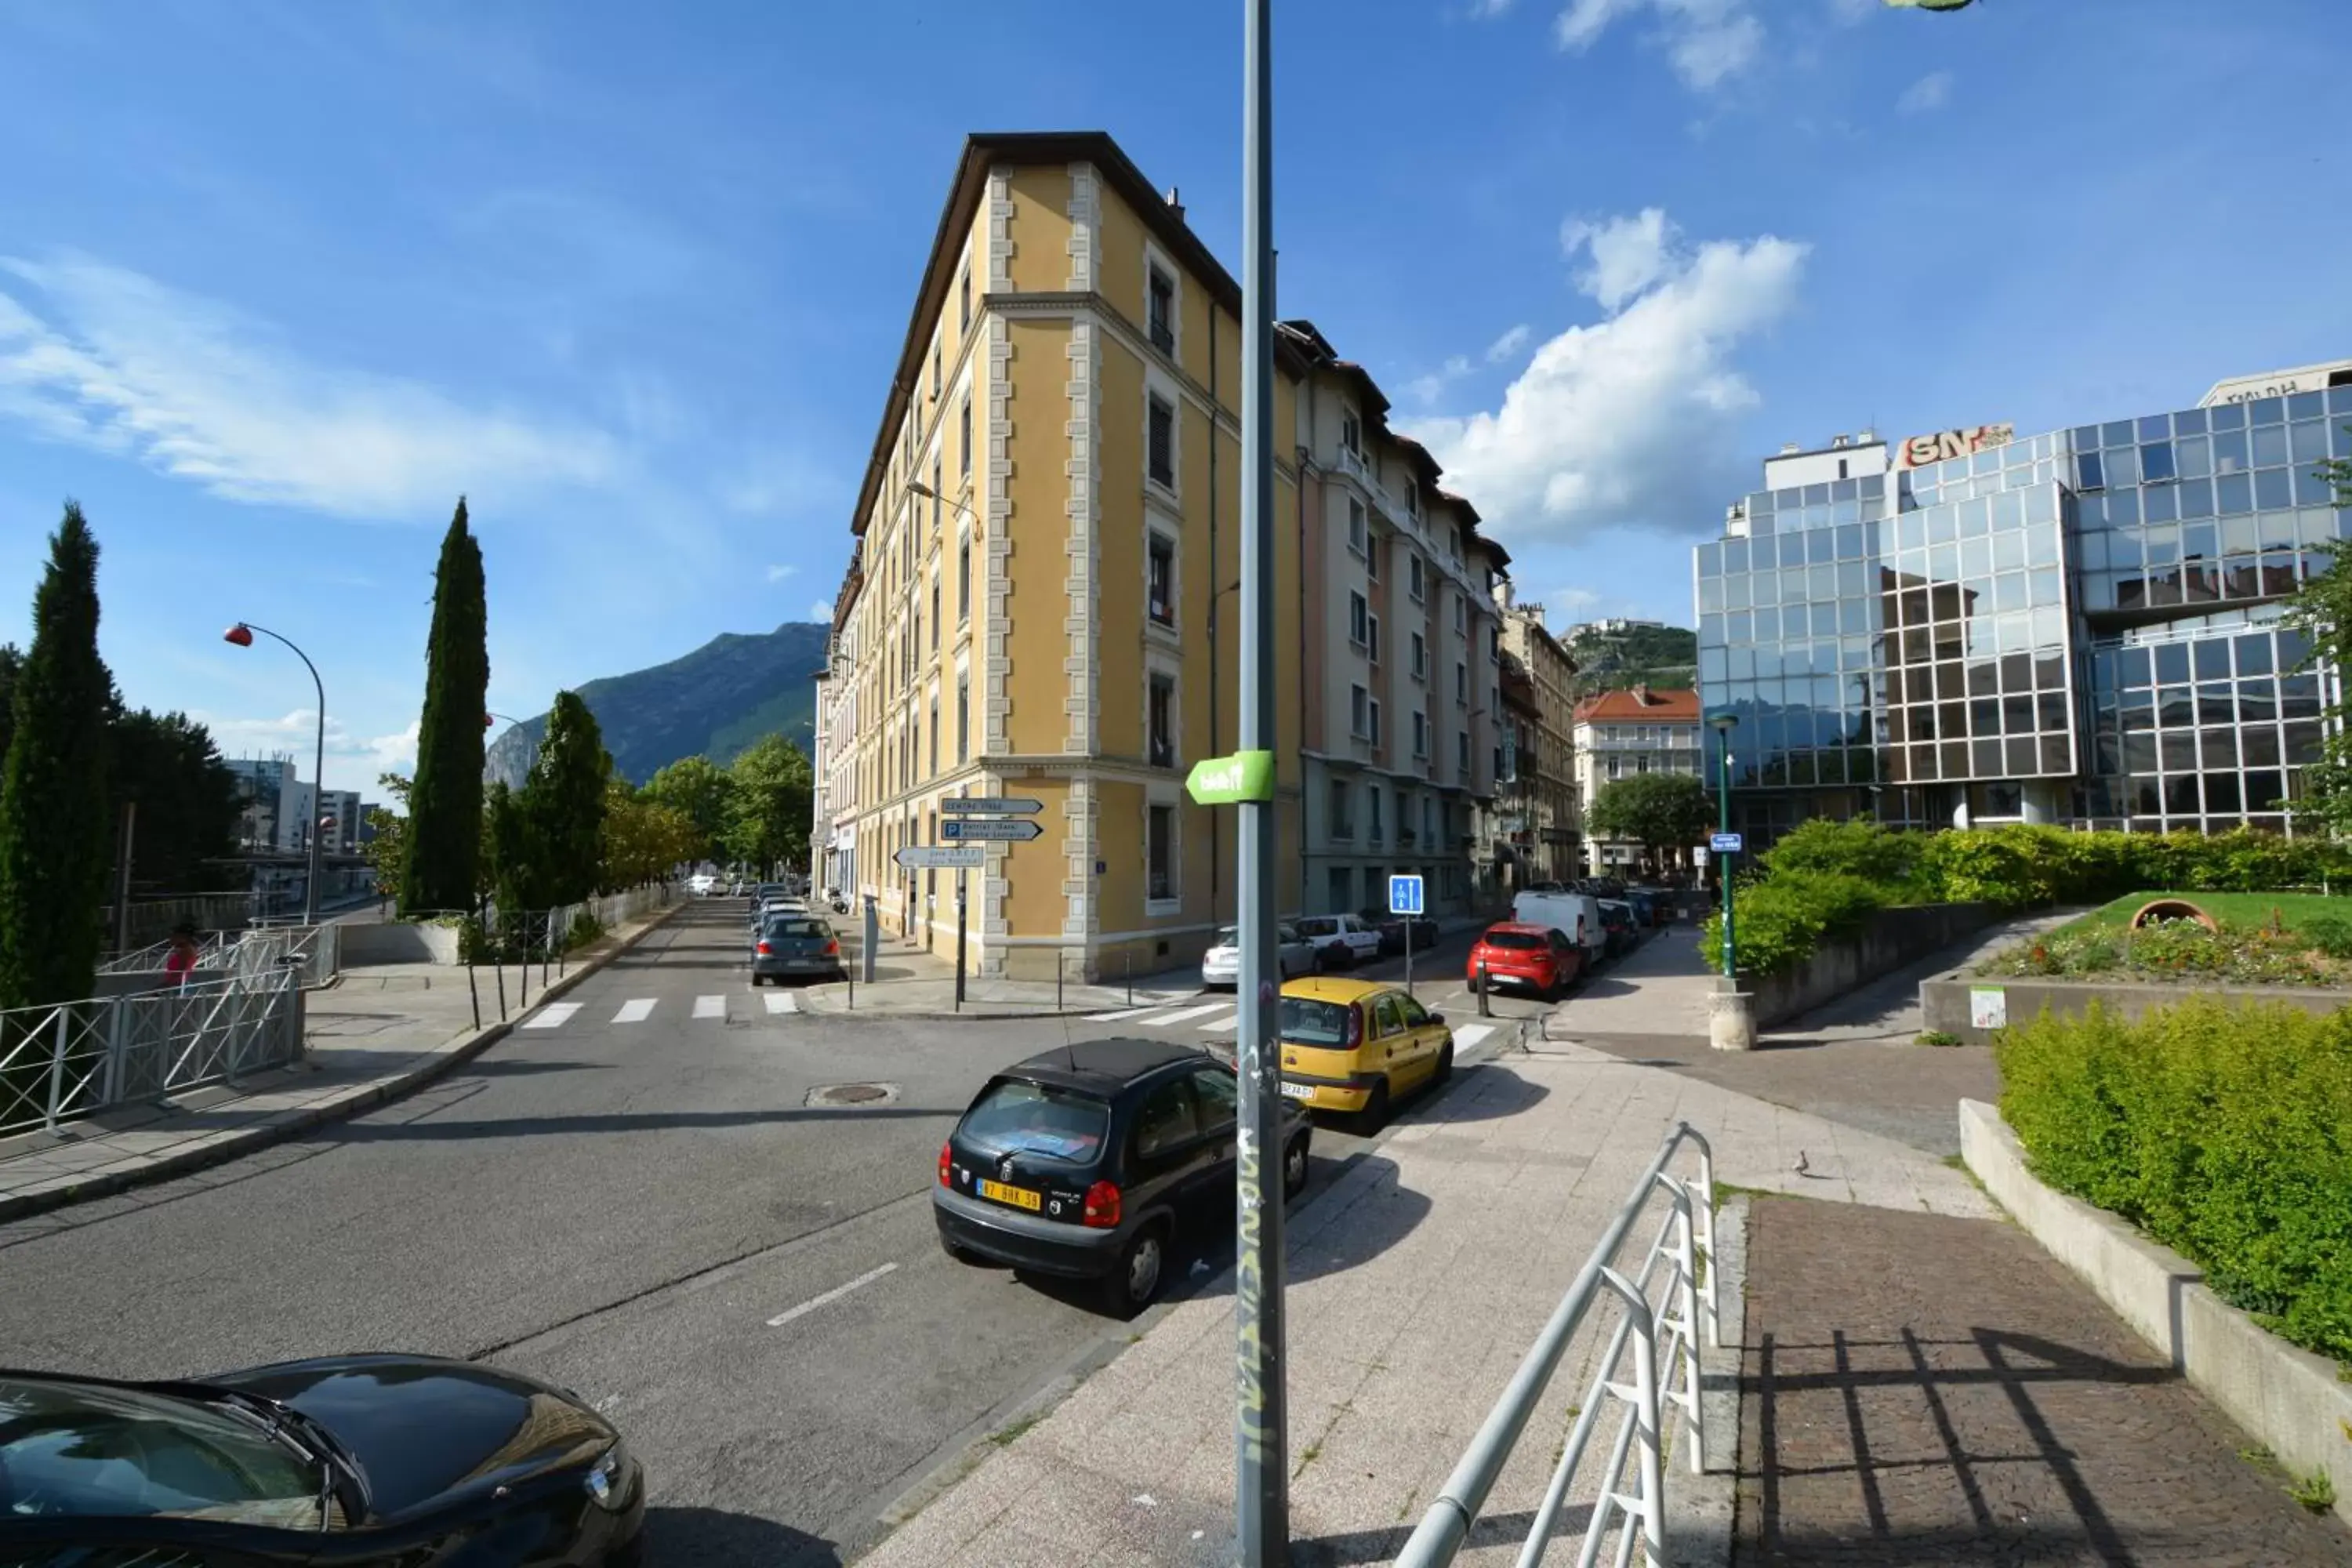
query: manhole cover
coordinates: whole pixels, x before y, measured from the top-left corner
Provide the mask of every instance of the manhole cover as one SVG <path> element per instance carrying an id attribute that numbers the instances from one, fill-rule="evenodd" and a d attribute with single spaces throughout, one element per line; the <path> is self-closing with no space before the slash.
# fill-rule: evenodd
<path id="1" fill-rule="evenodd" d="M 810 1091 L 803 1103 L 812 1107 L 856 1107 L 878 1105 L 892 1102 L 897 1097 L 897 1086 L 877 1083 L 850 1083 L 819 1087 Z"/>

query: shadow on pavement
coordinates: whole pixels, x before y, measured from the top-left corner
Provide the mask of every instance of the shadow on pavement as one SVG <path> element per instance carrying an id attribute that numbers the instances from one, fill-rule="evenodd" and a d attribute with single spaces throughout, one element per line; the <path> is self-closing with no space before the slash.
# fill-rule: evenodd
<path id="1" fill-rule="evenodd" d="M 830 1542 L 766 1519 L 709 1508 L 654 1506 L 647 1509 L 645 1526 L 646 1563 L 663 1568 L 679 1564 L 760 1564 L 766 1568 L 829 1568 L 843 1562 L 836 1546 Z"/>
<path id="2" fill-rule="evenodd" d="M 1499 1064 L 1487 1063 L 1460 1070 L 1443 1092 L 1422 1091 L 1400 1107 L 1397 1119 L 1423 1125 L 1441 1125 L 1505 1119 L 1520 1113 L 1543 1100 L 1549 1094 L 1549 1087 L 1532 1081 Z"/>
<path id="3" fill-rule="evenodd" d="M 1288 1243 L 1285 1283 L 1294 1285 L 1343 1272 L 1372 1259 L 1412 1233 L 1428 1216 L 1432 1206 L 1426 1196 L 1400 1184 L 1396 1163 L 1375 1152 L 1351 1161 L 1346 1173 L 1355 1190 L 1345 1220 L 1320 1227 L 1310 1239 Z M 1166 1291 L 1168 1300 L 1230 1297 L 1235 1252 L 1229 1216 L 1221 1228 L 1204 1220 L 1174 1258 L 1181 1272 Z M 1300 1205 L 1325 1194 L 1325 1173 L 1318 1164 L 1302 1194 L 1288 1206 L 1294 1215 Z M 1223 1214 L 1232 1215 L 1229 1199 Z"/>
<path id="4" fill-rule="evenodd" d="M 866 1107 L 795 1107 L 739 1111 L 628 1113 L 621 1112 L 465 1121 L 389 1122 L 342 1121 L 322 1125 L 304 1134 L 307 1141 L 332 1143 L 419 1141 L 468 1141 L 553 1134 L 612 1134 L 677 1130 L 709 1130 L 780 1124 L 840 1122 L 876 1119 L 934 1119 L 950 1122 L 962 1114 L 963 1107 L 930 1108 L 899 1105 Z M 202 1112 L 184 1119 L 189 1125 L 204 1126 L 205 1117 Z"/>
<path id="5" fill-rule="evenodd" d="M 1402 1552 L 1422 1516 L 1418 1511 L 1409 1520 L 1385 1527 L 1292 1541 L 1288 1561 L 1290 1568 L 1355 1568 L 1391 1563 Z M 1473 1522 L 1462 1551 L 1465 1554 L 1476 1549 L 1516 1546 L 1523 1542 L 1536 1518 L 1531 1510 L 1482 1517 Z M 1557 1520 L 1555 1539 L 1581 1531 L 1591 1517 L 1590 1504 L 1576 1504 L 1563 1508 Z"/>
<path id="6" fill-rule="evenodd" d="M 479 1058 L 461 1068 L 453 1076 L 460 1078 L 494 1078 L 551 1074 L 562 1072 L 607 1070 L 611 1064 L 580 1061 L 552 1060 L 510 1058 L 497 1058 L 488 1059 Z"/>

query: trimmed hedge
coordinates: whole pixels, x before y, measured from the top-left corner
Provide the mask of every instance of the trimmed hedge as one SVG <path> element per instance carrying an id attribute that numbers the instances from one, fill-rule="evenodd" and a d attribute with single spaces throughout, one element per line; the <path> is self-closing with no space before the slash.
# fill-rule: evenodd
<path id="1" fill-rule="evenodd" d="M 2081 1018 L 2042 1017 L 2002 1032 L 1994 1047 L 2005 1083 L 2000 1107 L 2043 1181 L 2136 1224 L 2200 1265 L 2215 1289 L 2294 1342 L 2352 1364 L 2352 1013 L 2321 1017 L 2275 1005 L 2231 1005 L 2197 996 L 2130 1023 L 2095 1005 Z"/>

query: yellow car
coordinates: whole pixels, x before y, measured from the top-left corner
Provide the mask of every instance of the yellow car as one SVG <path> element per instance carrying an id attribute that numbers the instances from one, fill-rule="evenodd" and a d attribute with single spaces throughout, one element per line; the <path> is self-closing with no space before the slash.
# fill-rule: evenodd
<path id="1" fill-rule="evenodd" d="M 1453 1069 L 1454 1038 L 1443 1015 L 1426 1011 L 1400 987 L 1381 983 L 1318 977 L 1292 981 L 1282 987 L 1279 1013 L 1281 1093 L 1314 1110 L 1360 1114 L 1372 1129 L 1383 1124 L 1395 1100 L 1427 1084 L 1444 1082 Z"/>

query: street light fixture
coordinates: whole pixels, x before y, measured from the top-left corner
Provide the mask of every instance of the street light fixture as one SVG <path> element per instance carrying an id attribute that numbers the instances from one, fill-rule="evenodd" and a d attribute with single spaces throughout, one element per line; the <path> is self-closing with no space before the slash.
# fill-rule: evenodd
<path id="1" fill-rule="evenodd" d="M 1719 710 L 1709 716 L 1707 722 L 1719 734 L 1721 748 L 1719 805 L 1720 833 L 1727 836 L 1731 830 L 1730 798 L 1732 778 L 1731 733 L 1739 721 L 1736 711 Z M 1718 850 L 1717 860 L 1722 894 L 1723 924 L 1722 973 L 1727 982 L 1735 979 L 1736 956 L 1733 879 Z"/>
<path id="2" fill-rule="evenodd" d="M 242 647 L 252 647 L 256 632 L 274 638 L 296 653 L 311 674 L 317 696 L 317 723 L 314 762 L 314 807 L 309 815 L 308 832 L 309 846 L 304 918 L 305 925 L 316 925 L 320 879 L 320 840 L 317 818 L 323 794 L 323 763 L 324 707 L 323 686 L 314 664 L 298 645 L 279 634 L 249 622 L 238 621 L 223 634 L 225 641 Z"/>

